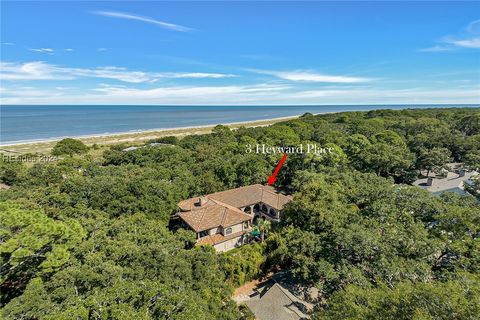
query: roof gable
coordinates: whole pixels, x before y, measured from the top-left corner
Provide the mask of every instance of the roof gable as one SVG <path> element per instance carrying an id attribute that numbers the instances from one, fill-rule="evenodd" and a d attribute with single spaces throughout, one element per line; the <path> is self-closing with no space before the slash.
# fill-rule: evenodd
<path id="1" fill-rule="evenodd" d="M 218 227 L 222 227 L 224 228 L 238 224 L 247 221 L 251 220 L 251 216 L 238 209 L 210 199 L 206 205 L 194 210 L 179 213 L 179 215 L 194 231 L 198 232 Z"/>

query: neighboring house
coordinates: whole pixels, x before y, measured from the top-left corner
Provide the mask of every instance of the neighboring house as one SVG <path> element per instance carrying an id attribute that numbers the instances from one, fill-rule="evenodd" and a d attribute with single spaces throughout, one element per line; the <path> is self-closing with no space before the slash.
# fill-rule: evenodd
<path id="1" fill-rule="evenodd" d="M 257 184 L 238 188 L 189 199 L 182 201 L 178 204 L 180 211 L 178 215 L 185 225 L 197 233 L 197 244 L 208 244 L 213 245 L 218 252 L 223 252 L 242 245 L 245 243 L 247 234 L 252 230 L 252 224 L 255 218 L 262 217 L 275 221 L 279 221 L 281 211 L 286 203 L 291 201 L 292 197 L 278 193 L 273 187 Z"/>
<path id="2" fill-rule="evenodd" d="M 465 189 L 465 184 L 470 184 L 473 177 L 477 176 L 479 173 L 475 171 L 466 172 L 462 170 L 458 170 L 458 172 L 448 172 L 445 178 L 438 178 L 430 177 L 417 180 L 413 184 L 425 189 L 435 195 L 440 195 L 445 192 L 453 192 L 461 195 L 465 195 L 469 193 Z"/>
<path id="3" fill-rule="evenodd" d="M 294 281 L 289 272 L 281 272 L 274 275 L 269 284 L 262 288 L 258 288 L 256 293 L 252 294 L 249 298 L 243 301 L 254 314 L 257 320 L 292 320 L 309 319 L 309 313 L 311 313 L 314 307 L 314 300 L 318 300 L 319 292 L 314 288 L 308 288 L 300 286 Z"/>

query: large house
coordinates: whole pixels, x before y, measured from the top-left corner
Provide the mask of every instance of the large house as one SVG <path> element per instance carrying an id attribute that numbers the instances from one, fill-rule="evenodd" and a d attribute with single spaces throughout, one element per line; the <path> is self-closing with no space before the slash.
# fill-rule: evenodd
<path id="1" fill-rule="evenodd" d="M 245 243 L 247 234 L 252 231 L 252 224 L 256 218 L 261 217 L 274 221 L 279 221 L 280 217 L 280 213 L 286 203 L 288 203 L 293 198 L 277 192 L 273 187 L 257 184 L 210 194 L 181 201 L 178 205 L 180 209 L 178 216 L 186 227 L 188 227 L 197 233 L 197 244 L 209 244 L 215 247 L 218 252 L 223 252 L 242 245 Z"/>

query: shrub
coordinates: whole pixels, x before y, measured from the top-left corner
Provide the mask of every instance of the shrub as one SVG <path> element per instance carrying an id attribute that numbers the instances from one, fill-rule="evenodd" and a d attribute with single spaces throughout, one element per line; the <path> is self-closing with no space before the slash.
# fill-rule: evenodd
<path id="1" fill-rule="evenodd" d="M 66 138 L 56 143 L 52 150 L 52 155 L 69 155 L 71 156 L 75 154 L 82 154 L 87 152 L 88 151 L 88 147 L 81 141 L 76 139 L 70 138 Z"/>

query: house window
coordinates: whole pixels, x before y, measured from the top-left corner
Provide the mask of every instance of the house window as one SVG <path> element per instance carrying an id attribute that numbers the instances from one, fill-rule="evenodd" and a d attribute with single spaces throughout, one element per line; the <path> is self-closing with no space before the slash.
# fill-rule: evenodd
<path id="1" fill-rule="evenodd" d="M 202 231 L 198 233 L 199 237 L 200 238 L 201 238 L 205 237 L 209 235 L 209 231 L 207 230 L 203 230 L 205 231 Z"/>
<path id="2" fill-rule="evenodd" d="M 276 211 L 274 209 L 270 209 L 269 214 L 271 215 L 269 216 L 276 217 Z"/>
<path id="3" fill-rule="evenodd" d="M 228 235 L 232 233 L 232 228 L 229 228 L 225 229 L 225 235 Z"/>

